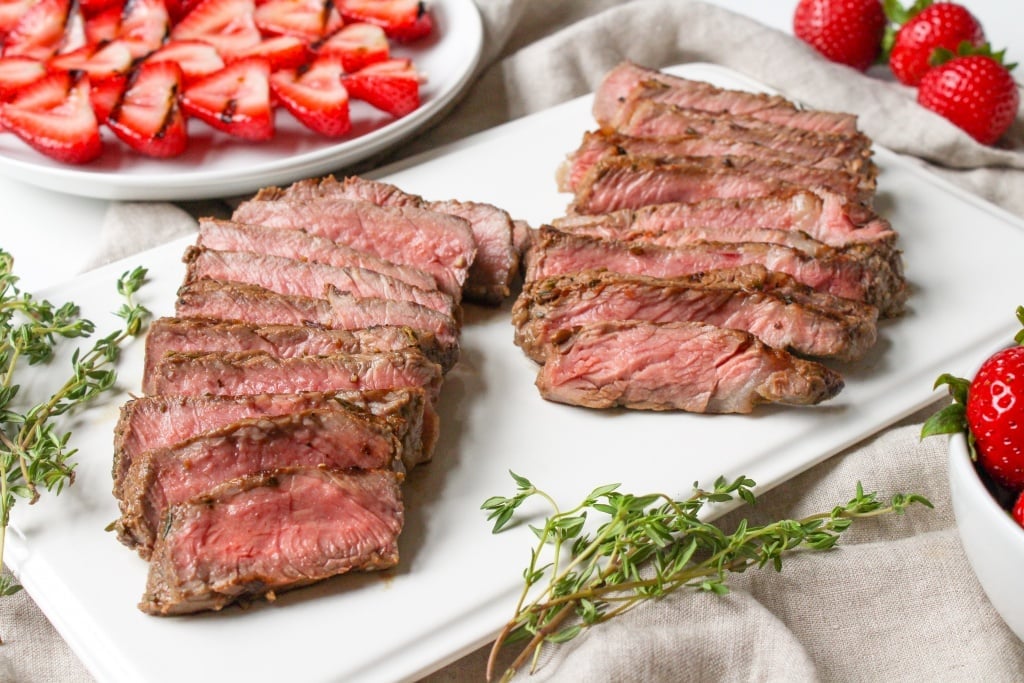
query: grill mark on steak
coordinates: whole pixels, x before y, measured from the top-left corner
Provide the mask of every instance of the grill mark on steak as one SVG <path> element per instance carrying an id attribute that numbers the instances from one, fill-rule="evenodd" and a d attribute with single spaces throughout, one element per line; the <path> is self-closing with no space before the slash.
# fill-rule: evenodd
<path id="1" fill-rule="evenodd" d="M 442 368 L 415 349 L 374 354 L 341 354 L 326 356 L 307 356 L 283 359 L 261 352 L 170 353 L 160 360 L 153 374 L 154 395 L 230 396 L 250 394 L 392 389 L 406 387 L 422 387 L 435 405 L 442 383 Z"/>
<path id="2" fill-rule="evenodd" d="M 360 299 L 337 292 L 329 292 L 326 300 L 309 297 L 281 295 L 255 285 L 207 280 L 201 280 L 179 288 L 175 314 L 183 318 L 204 318 L 260 325 L 289 325 L 322 327 L 331 329 L 352 330 L 374 327 L 407 327 L 413 330 L 422 342 L 433 337 L 437 346 L 441 365 L 448 369 L 456 362 L 459 352 L 459 331 L 457 322 L 444 314 L 410 302 L 390 302 L 378 299 Z"/>
<path id="3" fill-rule="evenodd" d="M 507 212 L 492 205 L 481 202 L 449 200 L 441 201 L 429 201 L 420 196 L 404 192 L 395 185 L 356 176 L 346 177 L 342 182 L 332 176 L 297 181 L 283 190 L 275 189 L 262 190 L 256 195 L 257 199 L 307 200 L 326 197 L 342 197 L 367 201 L 379 206 L 413 206 L 465 219 L 471 228 L 477 248 L 477 252 L 463 287 L 464 296 L 469 300 L 492 305 L 498 305 L 510 294 L 512 281 L 518 273 L 519 259 L 513 240 L 513 221 Z"/>
<path id="4" fill-rule="evenodd" d="M 818 292 L 794 281 L 791 277 L 755 265 L 739 269 L 719 270 L 681 278 L 666 279 L 591 270 L 527 283 L 511 310 L 516 342 L 531 359 L 543 364 L 555 344 L 578 328 L 596 322 L 639 320 L 655 323 L 678 322 L 699 322 L 751 332 L 767 345 L 807 355 L 849 361 L 859 359 L 877 340 L 877 309 Z"/>
<path id="5" fill-rule="evenodd" d="M 138 608 L 153 615 L 168 615 L 220 609 L 236 601 L 262 597 L 273 599 L 275 594 L 348 572 L 384 569 L 395 566 L 399 558 L 397 539 L 404 523 L 404 512 L 397 474 L 387 470 L 341 471 L 322 468 L 292 468 L 250 476 L 222 484 L 201 497 L 171 509 L 153 551 L 146 588 Z"/>
<path id="6" fill-rule="evenodd" d="M 844 247 L 853 244 L 867 244 L 893 250 L 897 236 L 887 221 L 876 216 L 862 226 L 855 224 L 846 213 L 844 200 L 835 194 L 824 192 L 818 194 L 803 190 L 788 190 L 767 195 L 737 198 L 713 197 L 690 203 L 677 202 L 644 206 L 636 209 L 623 209 L 603 214 L 575 214 L 556 218 L 551 222 L 556 228 L 571 232 L 600 230 L 606 237 L 628 241 L 650 233 L 666 232 L 693 227 L 712 228 L 754 227 L 801 232 L 831 246 Z"/>
<path id="7" fill-rule="evenodd" d="M 526 282 L 584 270 L 603 269 L 618 272 L 659 277 L 678 277 L 725 268 L 733 268 L 755 263 L 785 274 L 820 291 L 870 304 L 878 308 L 881 315 L 891 317 L 901 313 L 907 296 L 906 285 L 901 273 L 892 272 L 890 262 L 866 255 L 862 258 L 853 258 L 838 252 L 827 257 L 809 257 L 794 249 L 782 245 L 749 242 L 732 244 L 705 242 L 673 247 L 605 240 L 560 232 L 550 227 L 542 227 L 526 256 Z"/>
<path id="8" fill-rule="evenodd" d="M 275 416 L 244 419 L 232 424 L 202 433 L 185 441 L 140 453 L 130 463 L 122 489 L 121 516 L 116 525 L 119 539 L 128 546 L 137 548 L 143 557 L 147 557 L 168 508 L 185 502 L 225 481 L 285 467 L 328 467 L 332 469 L 387 469 L 401 467 L 401 445 L 387 422 L 369 414 L 332 407 L 328 409 L 312 409 Z"/>
<path id="9" fill-rule="evenodd" d="M 199 231 L 196 242 L 197 246 L 223 251 L 245 251 L 285 257 L 341 267 L 357 267 L 387 275 L 422 289 L 436 289 L 437 285 L 433 277 L 424 271 L 407 265 L 396 264 L 363 251 L 356 250 L 332 240 L 302 231 L 239 223 L 231 221 L 203 217 L 199 219 Z"/>
<path id="10" fill-rule="evenodd" d="M 254 284 L 281 294 L 323 298 L 330 287 L 364 298 L 371 297 L 413 302 L 457 319 L 457 308 L 450 296 L 436 289 L 425 290 L 383 274 L 357 267 L 339 267 L 278 256 L 259 254 L 251 252 L 221 251 L 192 246 L 187 249 L 183 259 L 186 264 L 185 284 L 206 279 Z"/>
<path id="11" fill-rule="evenodd" d="M 460 302 L 462 289 L 477 250 L 469 224 L 463 219 L 411 206 L 381 207 L 366 201 L 335 197 L 324 197 L 301 201 L 254 199 L 244 202 L 234 211 L 232 219 L 238 222 L 262 224 L 272 227 L 304 230 L 397 263 L 419 268 L 433 275 L 439 289 L 448 293 L 456 302 Z"/>
<path id="12" fill-rule="evenodd" d="M 844 385 L 841 376 L 817 362 L 801 359 L 781 350 L 771 348 L 749 333 L 700 323 L 684 322 L 656 324 L 642 320 L 586 324 L 575 330 L 540 367 L 535 385 L 546 400 L 594 408 L 622 407 L 647 410 L 678 410 L 703 413 L 750 413 L 757 404 L 813 405 L 836 396 Z"/>
<path id="13" fill-rule="evenodd" d="M 386 420 L 400 442 L 403 464 L 408 469 L 431 459 L 438 436 L 438 416 L 421 388 L 406 387 L 392 390 L 350 391 L 322 393 L 264 394 L 241 396 L 147 396 L 131 399 L 122 406 L 115 430 L 113 475 L 113 495 L 120 500 L 129 466 L 141 452 L 171 446 L 210 431 L 246 419 L 278 416 L 315 409 L 332 409 L 356 411 L 371 414 Z"/>
<path id="14" fill-rule="evenodd" d="M 569 209 L 569 213 L 598 214 L 623 209 L 634 209 L 649 205 L 673 202 L 694 202 L 714 197 L 725 198 L 757 197 L 782 191 L 806 189 L 816 192 L 834 192 L 831 188 L 820 185 L 809 185 L 800 180 L 800 175 L 785 177 L 773 171 L 784 167 L 776 165 L 758 170 L 754 162 L 730 163 L 730 159 L 677 160 L 669 163 L 641 157 L 614 156 L 602 159 L 591 168 L 581 181 Z M 847 199 L 846 211 L 855 222 L 864 222 L 874 215 L 869 203 L 870 197 L 855 193 L 851 196 L 841 195 Z"/>
<path id="15" fill-rule="evenodd" d="M 871 161 L 862 159 L 845 160 L 830 156 L 812 159 L 771 148 L 760 143 L 697 135 L 649 138 L 627 136 L 605 131 L 586 132 L 579 147 L 569 154 L 557 171 L 558 189 L 565 192 L 573 192 L 591 167 L 604 158 L 615 156 L 645 157 L 665 161 L 698 157 L 712 157 L 751 158 L 766 162 L 806 168 L 808 177 L 828 175 L 846 192 L 855 189 L 868 192 L 875 191 L 877 169 Z"/>
<path id="16" fill-rule="evenodd" d="M 632 62 L 624 61 L 607 73 L 596 91 L 592 110 L 595 119 L 603 125 L 610 125 L 623 102 L 639 98 L 658 99 L 681 107 L 721 114 L 746 115 L 779 125 L 841 135 L 854 135 L 858 134 L 857 117 L 853 114 L 820 110 L 801 110 L 783 96 L 719 88 L 709 83 L 691 80 L 639 66 Z"/>

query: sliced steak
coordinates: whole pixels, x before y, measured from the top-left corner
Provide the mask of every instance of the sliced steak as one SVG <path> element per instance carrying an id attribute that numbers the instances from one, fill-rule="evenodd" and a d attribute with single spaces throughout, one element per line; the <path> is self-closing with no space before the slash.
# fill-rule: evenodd
<path id="1" fill-rule="evenodd" d="M 527 283 L 511 311 L 516 343 L 535 361 L 543 363 L 553 348 L 573 330 L 592 323 L 625 320 L 641 320 L 655 323 L 676 322 L 699 322 L 751 332 L 767 345 L 807 355 L 848 361 L 859 359 L 877 340 L 877 309 L 815 291 L 780 273 L 773 273 L 758 265 L 740 269 L 718 270 L 686 277 L 666 279 L 599 271 L 587 271 Z"/>
<path id="2" fill-rule="evenodd" d="M 830 135 L 782 127 L 747 116 L 713 114 L 680 107 L 648 99 L 632 99 L 622 107 L 614 125 L 606 129 L 624 135 L 643 138 L 692 136 L 697 135 L 758 144 L 804 158 L 811 162 L 830 157 L 853 163 L 866 163 L 872 156 L 870 140 L 865 136 L 850 137 Z"/>
<path id="3" fill-rule="evenodd" d="M 744 115 L 777 125 L 840 135 L 856 135 L 858 131 L 856 115 L 846 113 L 798 109 L 795 104 L 781 96 L 720 88 L 702 81 L 696 81 L 650 69 L 628 62 L 624 62 L 608 72 L 596 91 L 593 112 L 595 119 L 603 125 L 611 126 L 620 107 L 629 100 L 641 98 L 657 100 L 685 108 L 720 114 Z"/>
<path id="4" fill-rule="evenodd" d="M 519 261 L 513 240 L 513 221 L 506 211 L 487 203 L 450 200 L 444 201 L 429 201 L 420 196 L 407 193 L 389 183 L 352 176 L 340 181 L 331 175 L 323 178 L 300 180 L 281 191 L 265 190 L 257 194 L 257 199 L 271 199 L 283 197 L 293 200 L 303 200 L 324 197 L 344 197 L 364 200 L 380 206 L 413 206 L 463 218 L 469 223 L 477 248 L 477 253 L 463 287 L 464 295 L 470 300 L 493 305 L 499 304 L 509 295 L 512 282 L 518 272 Z"/>
<path id="5" fill-rule="evenodd" d="M 846 201 L 833 193 L 815 193 L 803 190 L 788 190 L 767 195 L 737 198 L 710 198 L 695 202 L 678 202 L 645 206 L 637 209 L 624 209 L 604 214 L 563 216 L 553 220 L 553 226 L 566 231 L 602 232 L 605 237 L 628 241 L 649 233 L 658 233 L 693 227 L 708 228 L 756 227 L 801 232 L 833 247 L 844 247 L 853 244 L 867 244 L 891 249 L 898 236 L 886 220 L 875 217 L 863 226 L 855 224 L 846 213 Z"/>
<path id="6" fill-rule="evenodd" d="M 459 350 L 459 325 L 453 318 L 410 302 L 392 302 L 376 299 L 360 299 L 337 292 L 329 292 L 327 300 L 308 297 L 281 295 L 255 285 L 208 280 L 201 280 L 179 288 L 176 304 L 176 314 L 183 318 L 206 318 L 224 321 L 233 321 L 257 325 L 287 325 L 321 327 L 339 330 L 355 330 L 377 327 L 408 327 L 414 331 L 424 349 L 437 347 L 437 356 L 431 356 L 447 369 L 457 361 Z"/>
<path id="7" fill-rule="evenodd" d="M 697 157 L 726 157 L 742 159 L 752 159 L 798 167 L 808 166 L 807 176 L 829 174 L 835 177 L 831 182 L 873 193 L 876 184 L 877 168 L 869 161 L 859 159 L 851 161 L 828 156 L 815 161 L 758 143 L 696 135 L 677 137 L 641 138 L 600 131 L 586 132 L 579 147 L 570 154 L 558 169 L 557 178 L 559 190 L 572 193 L 591 167 L 604 158 L 615 156 L 643 157 L 667 161 Z"/>
<path id="8" fill-rule="evenodd" d="M 701 413 L 750 413 L 758 403 L 812 405 L 834 397 L 843 387 L 842 377 L 819 363 L 797 358 L 784 351 L 769 347 L 749 333 L 701 323 L 686 322 L 657 324 L 643 321 L 584 324 L 560 344 L 540 368 L 536 382 L 541 395 L 547 400 L 593 408 L 620 407 L 649 410 L 678 410 Z"/>
<path id="9" fill-rule="evenodd" d="M 249 476 L 224 484 L 198 498 L 171 509 L 153 551 L 146 589 L 138 608 L 153 615 L 170 615 L 220 609 L 236 601 L 264 597 L 272 600 L 276 593 L 348 572 L 385 569 L 397 565 L 399 554 L 397 542 L 405 519 L 397 474 L 386 470 L 332 470 L 324 468 L 293 468 Z"/>
<path id="10" fill-rule="evenodd" d="M 433 277 L 424 271 L 410 266 L 396 264 L 363 251 L 357 250 L 329 239 L 297 230 L 282 229 L 259 225 L 252 225 L 211 218 L 200 218 L 196 244 L 201 247 L 224 251 L 245 251 L 285 257 L 340 267 L 357 267 L 387 275 L 422 289 L 437 288 Z"/>
<path id="11" fill-rule="evenodd" d="M 704 242 L 675 247 L 665 247 L 637 242 L 628 243 L 568 234 L 549 228 L 541 228 L 526 257 L 526 282 L 586 270 L 605 269 L 616 272 L 667 278 L 689 276 L 697 273 L 758 263 L 772 271 L 785 273 L 804 284 L 835 296 L 856 300 L 875 306 L 883 316 L 896 316 L 902 311 L 907 295 L 906 283 L 901 273 L 893 272 L 887 260 L 869 257 L 854 258 L 842 253 L 811 257 L 787 246 L 765 243 L 729 243 Z"/>
<path id="12" fill-rule="evenodd" d="M 409 387 L 396 390 L 354 391 L 206 397 L 188 396 L 148 396 L 135 398 L 123 404 L 115 431 L 113 477 L 113 492 L 116 498 L 121 499 L 124 482 L 131 464 L 142 452 L 169 447 L 197 436 L 248 419 L 274 417 L 316 409 L 334 409 L 364 412 L 385 419 L 401 443 L 403 464 L 408 469 L 431 458 L 438 435 L 438 417 L 422 389 Z"/>
<path id="13" fill-rule="evenodd" d="M 373 354 L 342 354 L 327 356 L 308 356 L 284 359 L 260 352 L 169 353 L 159 363 L 153 373 L 154 395 L 223 396 L 274 393 L 325 392 L 351 390 L 374 390 L 413 387 L 423 388 L 431 401 L 436 403 L 442 382 L 442 369 L 418 351 L 407 350 Z"/>
<path id="14" fill-rule="evenodd" d="M 186 268 L 185 283 L 208 279 L 254 284 L 281 294 L 323 298 L 330 287 L 349 293 L 360 298 L 371 297 L 413 302 L 440 312 L 454 319 L 459 315 L 452 297 L 436 289 L 422 289 L 380 273 L 356 267 L 339 267 L 278 256 L 259 254 L 251 252 L 219 251 L 195 246 L 187 248 L 184 257 Z"/>
<path id="15" fill-rule="evenodd" d="M 711 198 L 747 198 L 800 189 L 835 193 L 835 188 L 817 184 L 815 179 L 805 180 L 806 167 L 789 167 L 779 164 L 765 164 L 750 160 L 721 159 L 711 158 L 677 160 L 662 163 L 655 159 L 615 156 L 600 159 L 581 180 L 569 209 L 571 213 L 594 214 L 672 202 L 693 202 Z M 874 215 L 870 204 L 872 195 L 854 191 L 849 194 L 839 194 L 847 200 L 846 211 L 855 222 L 864 222 Z"/>
<path id="16" fill-rule="evenodd" d="M 130 547 L 136 547 L 146 558 L 168 507 L 185 502 L 225 481 L 283 467 L 329 467 L 333 469 L 390 469 L 401 466 L 400 442 L 386 421 L 366 413 L 342 409 L 338 405 L 327 408 L 317 408 L 270 417 L 249 418 L 199 434 L 184 441 L 140 453 L 130 463 L 120 497 L 121 516 L 116 525 L 119 539 Z"/>
<path id="17" fill-rule="evenodd" d="M 461 292 L 478 249 L 467 221 L 460 218 L 412 206 L 381 207 L 366 201 L 335 197 L 325 197 L 305 200 L 270 199 L 253 199 L 242 203 L 234 212 L 232 218 L 238 222 L 261 224 L 279 228 L 298 229 L 342 243 L 396 263 L 416 267 L 431 274 L 441 290 L 447 292 L 458 303 L 461 299 Z"/>

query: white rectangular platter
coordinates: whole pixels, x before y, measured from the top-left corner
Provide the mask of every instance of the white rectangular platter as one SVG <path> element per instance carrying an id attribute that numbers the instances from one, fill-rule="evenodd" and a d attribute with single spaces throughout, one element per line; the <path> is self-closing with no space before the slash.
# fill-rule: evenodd
<path id="1" fill-rule="evenodd" d="M 146 581 L 146 564 L 103 529 L 118 515 L 110 490 L 111 440 L 119 405 L 140 386 L 142 344 L 130 345 L 121 363 L 119 391 L 76 419 L 72 444 L 80 449 L 78 483 L 59 497 L 16 509 L 6 558 L 28 590 L 98 680 L 124 683 L 221 680 L 322 682 L 414 680 L 489 640 L 510 612 L 533 537 L 523 526 L 495 536 L 479 507 L 488 496 L 511 494 L 510 468 L 572 504 L 597 485 L 621 481 L 624 491 L 686 494 L 695 480 L 706 484 L 719 475 L 750 475 L 764 491 L 934 401 L 933 380 L 944 371 L 966 374 L 991 350 L 1010 340 L 1015 329 L 1014 308 L 1024 301 L 1023 223 L 923 171 L 915 164 L 879 149 L 879 210 L 899 230 L 912 294 L 906 316 L 882 324 L 878 348 L 864 361 L 840 368 L 848 382 L 839 397 L 814 409 L 766 408 L 747 416 L 597 412 L 543 402 L 533 386 L 535 368 L 513 344 L 508 310 L 467 309 L 462 359 L 446 380 L 440 407 L 443 433 L 434 462 L 411 473 L 406 485 L 406 521 L 399 568 L 383 574 L 346 576 L 281 596 L 273 603 L 189 617 L 153 618 L 135 609 Z M 589 98 L 583 98 L 483 133 L 382 172 L 383 178 L 429 198 L 458 198 L 492 202 L 536 226 L 560 214 L 569 198 L 555 192 L 554 168 L 592 125 Z M 151 270 L 141 299 L 157 314 L 170 314 L 182 275 L 182 241 L 89 274 L 47 294 L 55 301 L 74 300 L 103 328 L 114 326 L 115 276 L 138 264 Z M 686 65 L 672 71 L 730 87 L 758 88 L 734 73 L 709 65 Z"/>

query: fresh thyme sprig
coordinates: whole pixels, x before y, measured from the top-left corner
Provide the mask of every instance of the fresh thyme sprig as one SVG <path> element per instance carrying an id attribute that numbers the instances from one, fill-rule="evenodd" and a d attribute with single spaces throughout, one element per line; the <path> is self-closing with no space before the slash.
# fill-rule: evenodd
<path id="1" fill-rule="evenodd" d="M 506 644 L 528 641 L 501 678 L 508 681 L 530 658 L 535 668 L 542 646 L 569 641 L 585 629 L 624 613 L 646 599 L 657 599 L 685 586 L 718 594 L 728 593 L 727 574 L 769 565 L 780 572 L 783 555 L 796 549 L 825 550 L 833 547 L 854 519 L 901 512 L 914 503 L 932 506 L 923 496 L 896 494 L 886 504 L 857 484 L 855 497 L 845 504 L 799 520 L 787 519 L 757 527 L 743 520 L 731 534 L 699 518 L 706 505 L 738 500 L 750 505 L 755 502 L 754 481 L 744 476 L 730 482 L 721 476 L 709 492 L 694 485 L 694 495 L 680 501 L 661 493 L 638 495 L 618 492 L 618 483 L 595 488 L 579 505 L 561 511 L 555 500 L 524 477 L 511 472 L 518 491 L 511 497 L 494 496 L 482 503 L 496 534 L 506 528 L 523 502 L 535 496 L 544 499 L 553 511 L 541 527 L 530 526 L 538 540 L 524 574 L 524 585 L 512 618 L 497 636 L 488 664 L 487 679 L 492 680 L 498 654 Z M 589 513 L 604 519 L 593 532 L 588 531 Z"/>
<path id="2" fill-rule="evenodd" d="M 3 558 L 4 543 L 12 509 L 19 497 L 33 503 L 39 498 L 41 489 L 58 494 L 74 481 L 74 449 L 69 446 L 70 433 L 59 431 L 53 420 L 103 393 L 115 384 L 116 374 L 112 367 L 118 357 L 121 343 L 141 332 L 149 312 L 134 301 L 134 296 L 145 280 L 147 271 L 141 267 L 125 273 L 117 280 L 116 287 L 124 301 L 116 315 L 123 320 L 122 328 L 95 341 L 88 350 L 74 349 L 71 358 L 71 375 L 46 399 L 25 409 L 15 403 L 21 387 L 17 382 L 22 367 L 50 363 L 61 340 L 90 337 L 95 331 L 95 323 L 80 316 L 79 306 L 69 302 L 59 306 L 19 289 L 11 255 L 0 249 L 0 562 Z M 13 594 L 22 588 L 16 582 L 0 577 L 0 596 Z"/>

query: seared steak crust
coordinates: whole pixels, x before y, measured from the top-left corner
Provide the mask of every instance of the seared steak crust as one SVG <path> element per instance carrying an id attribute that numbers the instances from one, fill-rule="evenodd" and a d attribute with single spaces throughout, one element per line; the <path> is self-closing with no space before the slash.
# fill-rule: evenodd
<path id="1" fill-rule="evenodd" d="M 185 441 L 140 453 L 129 465 L 121 496 L 121 516 L 116 526 L 120 540 L 146 557 L 168 507 L 187 501 L 224 481 L 288 466 L 325 466 L 334 469 L 387 469 L 401 467 L 400 442 L 385 421 L 370 414 L 333 407 L 317 408 L 270 417 L 250 418 L 200 434 Z"/>
<path id="2" fill-rule="evenodd" d="M 844 387 L 840 375 L 816 362 L 797 358 L 784 351 L 769 347 L 748 333 L 700 323 L 679 322 L 658 324 L 642 321 L 584 324 L 561 342 L 540 368 L 536 382 L 541 395 L 548 400 L 593 408 L 622 407 L 649 410 L 678 410 L 703 413 L 750 413 L 758 403 L 812 405 L 834 397 Z"/>
<path id="3" fill-rule="evenodd" d="M 815 289 L 875 306 L 884 317 L 901 313 L 907 294 L 903 273 L 894 273 L 888 261 L 873 257 L 853 258 L 843 253 L 812 257 L 786 246 L 763 243 L 723 243 L 705 242 L 676 247 L 665 247 L 636 242 L 628 243 L 567 234 L 545 226 L 539 230 L 536 240 L 526 255 L 526 281 L 586 270 L 597 269 L 667 278 L 684 276 L 724 268 L 733 268 L 753 263 L 760 264 L 771 270 L 782 272 Z"/>
<path id="4" fill-rule="evenodd" d="M 197 498 L 171 508 L 153 550 L 146 590 L 138 608 L 153 615 L 168 615 L 220 609 L 236 601 L 264 597 L 350 571 L 384 569 L 396 565 L 399 555 L 397 540 L 405 518 L 397 474 L 387 470 L 337 470 L 318 468 L 291 468 L 256 474 L 224 483 Z"/>
<path id="5" fill-rule="evenodd" d="M 739 269 L 718 270 L 679 278 L 658 278 L 601 271 L 587 271 L 533 281 L 525 285 L 512 310 L 516 344 L 533 360 L 543 363 L 561 339 L 571 335 L 574 329 L 593 323 L 623 320 L 642 320 L 655 323 L 676 322 L 701 322 L 750 332 L 770 346 L 789 349 L 800 354 L 849 361 L 861 357 L 877 340 L 877 309 L 828 295 L 799 284 L 788 276 L 755 265 Z"/>

